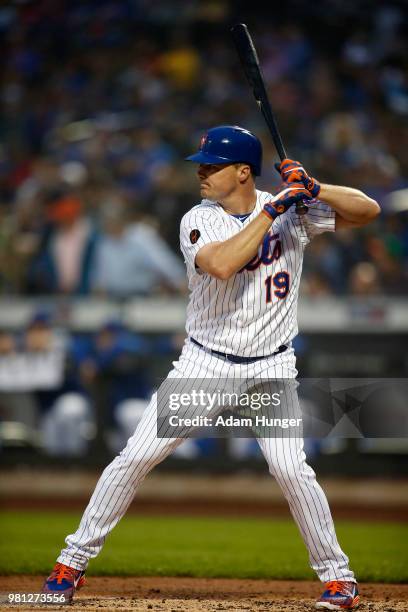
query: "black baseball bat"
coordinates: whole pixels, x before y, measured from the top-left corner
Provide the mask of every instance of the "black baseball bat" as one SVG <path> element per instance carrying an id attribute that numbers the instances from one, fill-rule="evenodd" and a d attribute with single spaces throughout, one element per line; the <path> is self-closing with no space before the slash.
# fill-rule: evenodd
<path id="1" fill-rule="evenodd" d="M 262 113 L 271 135 L 276 149 L 281 161 L 287 157 L 286 152 L 268 96 L 257 53 L 252 39 L 247 28 L 246 24 L 240 23 L 233 26 L 231 29 L 232 36 L 244 71 L 258 105 Z M 302 215 L 308 212 L 308 206 L 303 202 L 296 202 L 296 213 Z"/>

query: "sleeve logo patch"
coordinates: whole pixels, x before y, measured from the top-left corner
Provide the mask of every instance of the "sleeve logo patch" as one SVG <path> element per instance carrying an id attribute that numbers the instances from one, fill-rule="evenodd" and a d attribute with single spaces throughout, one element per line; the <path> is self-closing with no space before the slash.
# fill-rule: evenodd
<path id="1" fill-rule="evenodd" d="M 199 230 L 197 229 L 193 229 L 190 233 L 190 240 L 191 244 L 195 244 L 197 242 L 201 235 Z"/>

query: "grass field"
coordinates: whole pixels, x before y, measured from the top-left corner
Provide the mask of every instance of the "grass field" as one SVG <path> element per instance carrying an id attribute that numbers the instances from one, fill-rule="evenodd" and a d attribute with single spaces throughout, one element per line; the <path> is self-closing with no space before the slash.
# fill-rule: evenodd
<path id="1" fill-rule="evenodd" d="M 127 516 L 116 528 L 108 540 L 102 553 L 91 564 L 90 573 L 96 575 L 144 575 L 253 578 L 312 579 L 315 575 L 309 567 L 305 548 L 295 525 L 291 520 L 224 518 L 147 517 Z M 76 529 L 80 516 L 74 513 L 16 512 L 2 512 L 0 516 L 1 541 L 0 546 L 0 574 L 46 574 L 62 546 L 65 535 Z M 408 582 L 408 526 L 390 523 L 365 523 L 337 521 L 337 533 L 342 546 L 349 556 L 360 581 Z"/>

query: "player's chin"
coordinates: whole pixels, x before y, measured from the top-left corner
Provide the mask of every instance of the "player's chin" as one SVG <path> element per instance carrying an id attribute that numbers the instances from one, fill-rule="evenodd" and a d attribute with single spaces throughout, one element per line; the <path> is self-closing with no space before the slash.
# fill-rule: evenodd
<path id="1" fill-rule="evenodd" d="M 202 197 L 210 198 L 211 194 L 211 191 L 209 187 L 204 185 L 201 185 L 200 188 L 200 193 Z"/>

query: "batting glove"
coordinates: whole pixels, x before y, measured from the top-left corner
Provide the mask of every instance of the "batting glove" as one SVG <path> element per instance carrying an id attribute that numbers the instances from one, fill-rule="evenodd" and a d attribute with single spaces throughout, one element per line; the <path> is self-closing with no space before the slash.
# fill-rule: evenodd
<path id="1" fill-rule="evenodd" d="M 299 201 L 308 200 L 312 200 L 312 195 L 305 187 L 302 182 L 296 182 L 289 185 L 284 185 L 284 188 L 275 195 L 272 200 L 264 205 L 262 212 L 267 215 L 270 219 L 274 220 L 289 209 L 293 204 Z"/>
<path id="2" fill-rule="evenodd" d="M 289 159 L 284 159 L 281 163 L 275 164 L 275 167 L 280 174 L 284 182 L 289 184 L 301 182 L 315 199 L 318 195 L 321 187 L 319 182 L 315 178 L 310 177 L 300 162 Z"/>

